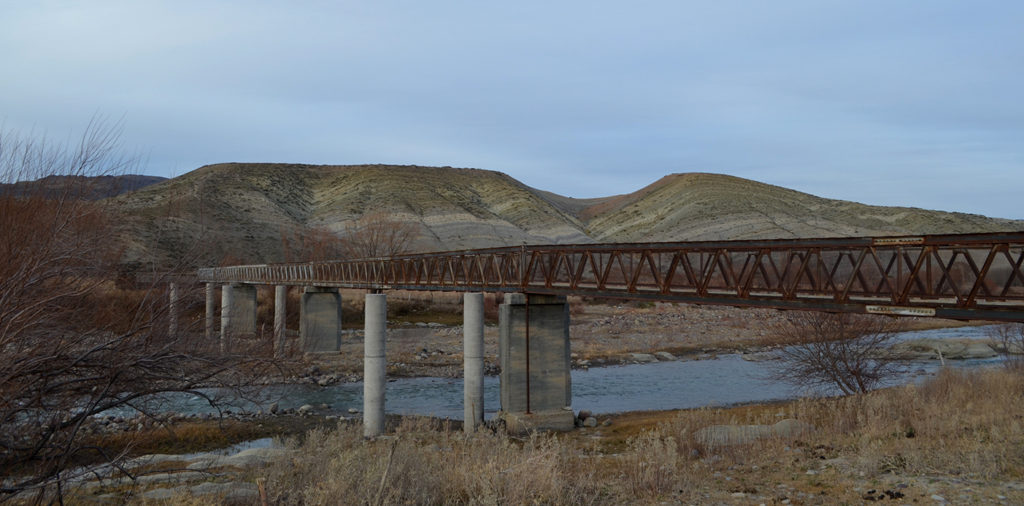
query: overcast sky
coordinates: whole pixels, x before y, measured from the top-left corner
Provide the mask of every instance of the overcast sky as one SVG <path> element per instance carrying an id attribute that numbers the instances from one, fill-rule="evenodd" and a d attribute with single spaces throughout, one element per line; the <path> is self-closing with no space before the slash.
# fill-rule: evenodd
<path id="1" fill-rule="evenodd" d="M 123 144 L 147 157 L 142 173 L 177 176 L 206 164 L 235 161 L 331 164 L 387 163 L 472 167 L 503 171 L 532 186 L 579 198 L 632 192 L 671 172 L 729 173 L 830 198 L 1024 218 L 1024 1 L 671 1 L 595 2 L 367 1 L 363 2 L 59 1 L 0 0 L 0 120 L 5 128 L 63 138 L 80 131 L 95 114 L 124 119 Z"/>

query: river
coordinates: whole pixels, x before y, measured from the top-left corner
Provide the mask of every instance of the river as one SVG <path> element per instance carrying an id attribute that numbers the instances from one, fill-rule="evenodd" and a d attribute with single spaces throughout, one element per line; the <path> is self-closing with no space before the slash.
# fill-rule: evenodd
<path id="1" fill-rule="evenodd" d="M 808 392 L 798 390 L 786 383 L 769 379 L 773 361 L 747 361 L 738 354 L 724 354 L 700 360 L 683 360 L 604 367 L 572 371 L 573 410 L 584 409 L 599 414 L 635 411 L 691 408 L 790 399 L 806 395 L 835 395 L 829 391 Z M 463 419 L 463 384 L 461 378 L 398 378 L 388 381 L 386 389 L 386 412 L 396 414 L 416 414 Z M 297 408 L 305 404 L 330 406 L 329 411 L 345 417 L 350 409 L 362 410 L 362 383 L 347 383 L 324 387 L 305 385 L 283 385 L 266 387 L 261 393 L 263 403 L 235 402 L 237 409 L 252 410 L 276 401 L 281 409 Z M 944 339 L 985 337 L 986 327 L 960 327 L 901 333 L 898 339 L 939 338 Z M 938 360 L 907 362 L 906 371 L 893 378 L 888 385 L 919 381 L 934 374 L 941 367 Z M 499 385 L 497 377 L 485 377 L 485 418 L 491 418 L 499 407 Z M 209 412 L 210 408 L 201 398 L 174 399 L 169 409 L 186 413 Z M 990 359 L 948 361 L 952 367 L 983 367 L 1002 363 L 1002 356 Z"/>

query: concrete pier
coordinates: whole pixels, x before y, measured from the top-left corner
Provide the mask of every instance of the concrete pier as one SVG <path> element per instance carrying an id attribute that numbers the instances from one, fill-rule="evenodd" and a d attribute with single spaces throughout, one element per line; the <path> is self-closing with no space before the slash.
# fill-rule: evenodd
<path id="1" fill-rule="evenodd" d="M 205 288 L 205 336 L 208 342 L 213 339 L 215 328 L 215 283 L 206 283 Z"/>
<path id="2" fill-rule="evenodd" d="M 383 433 L 385 422 L 385 400 L 386 366 L 385 340 L 386 336 L 386 296 L 382 294 L 367 294 L 365 301 L 364 366 L 364 384 L 363 431 L 364 437 L 374 437 Z"/>
<path id="3" fill-rule="evenodd" d="M 341 296 L 337 288 L 307 287 L 302 295 L 300 310 L 300 334 L 301 348 L 303 352 L 336 352 L 340 350 L 342 331 Z"/>
<path id="4" fill-rule="evenodd" d="M 573 430 L 574 416 L 571 406 L 571 387 L 569 331 L 569 309 L 565 297 L 534 295 L 510 294 L 499 308 L 499 356 L 502 369 L 500 377 L 500 392 L 502 416 L 509 430 L 516 433 L 531 430 Z"/>
<path id="5" fill-rule="evenodd" d="M 484 421 L 484 392 L 483 388 L 484 372 L 484 293 L 466 293 L 464 297 L 463 317 L 464 315 L 464 431 L 472 432 Z"/>
<path id="6" fill-rule="evenodd" d="M 237 284 L 233 285 L 223 285 L 222 290 L 221 331 L 221 351 L 227 353 L 231 347 L 231 339 L 236 336 L 255 333 L 257 316 L 257 292 L 255 286 L 249 285 Z"/>
<path id="7" fill-rule="evenodd" d="M 286 310 L 288 286 L 278 285 L 275 288 L 275 295 L 274 299 L 275 303 L 274 320 L 274 342 L 275 356 L 279 358 L 284 357 L 286 349 Z"/>

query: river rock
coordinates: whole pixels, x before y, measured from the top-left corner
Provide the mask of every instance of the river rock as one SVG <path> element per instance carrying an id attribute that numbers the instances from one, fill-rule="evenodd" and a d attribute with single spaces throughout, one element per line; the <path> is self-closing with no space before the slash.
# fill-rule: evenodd
<path id="1" fill-rule="evenodd" d="M 809 424 L 793 419 L 785 419 L 773 425 L 719 425 L 711 426 L 700 429 L 693 434 L 697 442 L 707 447 L 746 444 L 768 437 L 777 437 L 789 439 L 814 431 L 814 427 Z"/>
<path id="2" fill-rule="evenodd" d="M 767 425 L 715 425 L 700 429 L 694 433 L 695 440 L 706 447 L 723 446 L 742 444 L 747 444 L 772 435 L 771 427 Z"/>
<path id="3" fill-rule="evenodd" d="M 814 431 L 815 427 L 807 423 L 794 419 L 784 419 L 771 426 L 772 433 L 778 437 L 787 438 L 792 438 L 806 434 Z"/>
<path id="4" fill-rule="evenodd" d="M 279 409 L 279 405 L 276 401 L 269 406 L 269 413 L 273 414 L 277 414 Z"/>
<path id="5" fill-rule="evenodd" d="M 313 412 L 315 408 L 311 405 L 309 404 L 305 404 L 298 408 L 297 413 L 301 415 L 307 415 Z"/>
<path id="6" fill-rule="evenodd" d="M 630 355 L 634 361 L 641 363 L 649 363 L 658 362 L 658 360 L 655 356 L 651 354 L 641 353 L 631 353 Z"/>
<path id="7" fill-rule="evenodd" d="M 987 343 L 979 340 L 959 339 L 923 338 L 897 343 L 890 348 L 890 354 L 896 358 L 908 360 L 938 360 L 941 354 L 942 359 L 953 360 L 991 358 L 997 356 L 996 351 Z"/>
<path id="8" fill-rule="evenodd" d="M 597 419 L 595 417 L 591 416 L 589 417 L 588 417 L 583 421 L 583 425 L 590 428 L 597 427 L 598 423 Z"/>
<path id="9" fill-rule="evenodd" d="M 755 362 L 761 362 L 771 360 L 775 358 L 774 354 L 770 352 L 756 352 L 754 353 L 745 353 L 741 355 L 741 358 L 746 361 Z"/>
<path id="10" fill-rule="evenodd" d="M 673 361 L 678 360 L 676 356 L 668 352 L 664 351 L 660 351 L 655 353 L 655 355 L 658 359 L 666 361 Z"/>

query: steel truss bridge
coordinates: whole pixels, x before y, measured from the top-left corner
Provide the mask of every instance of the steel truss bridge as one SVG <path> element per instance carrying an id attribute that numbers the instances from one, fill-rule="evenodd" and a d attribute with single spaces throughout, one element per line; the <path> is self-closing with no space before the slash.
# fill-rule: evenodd
<path id="1" fill-rule="evenodd" d="M 199 279 L 204 282 L 353 288 L 375 290 L 420 290 L 571 295 L 788 309 L 1024 322 L 1024 232 L 888 237 L 692 242 L 581 244 L 507 247 L 295 264 L 248 265 L 199 269 Z"/>

